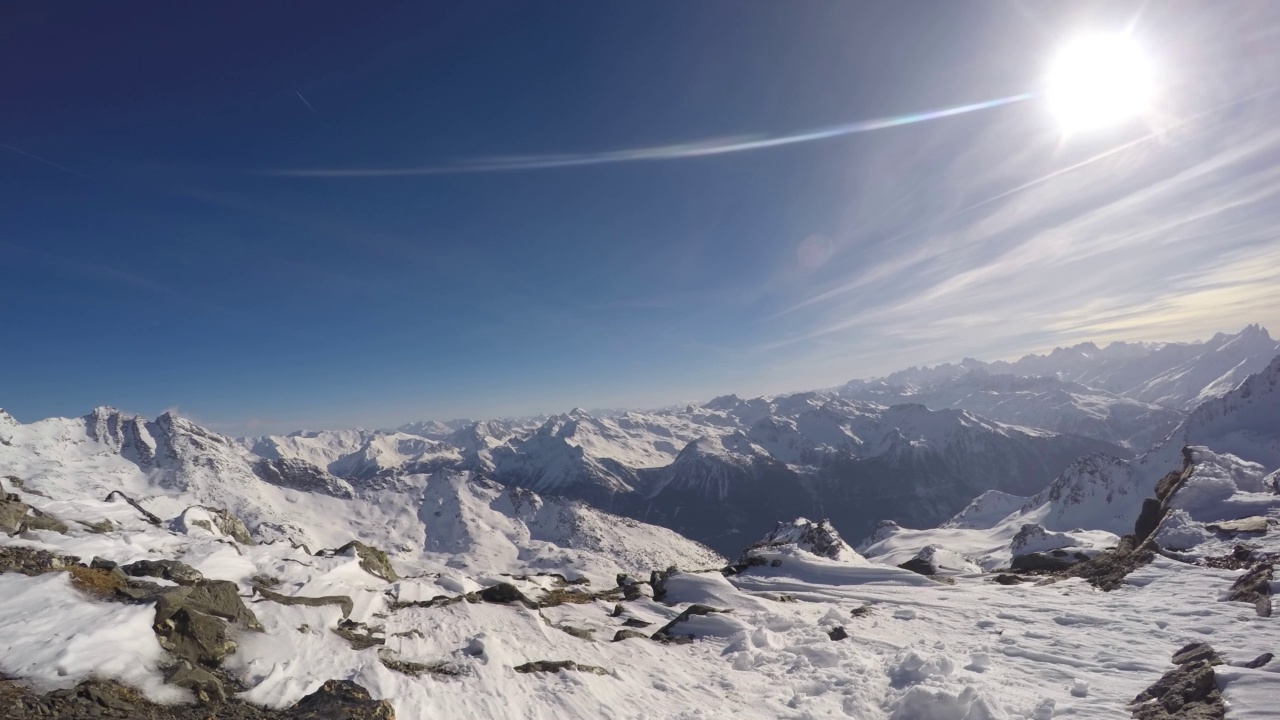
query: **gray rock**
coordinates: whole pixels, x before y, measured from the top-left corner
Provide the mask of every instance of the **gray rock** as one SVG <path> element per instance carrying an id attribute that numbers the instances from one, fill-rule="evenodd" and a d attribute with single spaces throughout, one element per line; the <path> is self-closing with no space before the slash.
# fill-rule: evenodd
<path id="1" fill-rule="evenodd" d="M 1023 583 L 1024 581 L 1022 577 L 1012 574 L 1001 573 L 993 577 L 992 581 L 998 584 L 1005 585 L 1014 585 Z"/>
<path id="2" fill-rule="evenodd" d="M 565 625 L 557 625 L 556 628 L 568 634 L 583 640 L 594 641 L 594 633 L 592 630 Z"/>
<path id="3" fill-rule="evenodd" d="M 635 618 L 627 618 L 623 623 L 624 626 L 638 628 L 648 627 L 652 625 L 652 623 Z"/>
<path id="4" fill-rule="evenodd" d="M 677 636 L 673 631 L 679 624 L 684 622 L 694 616 L 703 616 L 715 613 L 728 612 L 705 605 L 695 604 L 689 606 L 684 610 L 674 619 L 665 625 L 653 634 L 652 638 L 656 640 L 669 640 L 673 639 Z"/>
<path id="5" fill-rule="evenodd" d="M 361 568 L 367 572 L 388 582 L 394 582 L 399 579 L 385 552 L 375 547 L 370 546 L 358 541 L 352 541 L 339 548 L 331 550 L 321 550 L 316 554 L 322 556 L 332 556 L 345 554 L 351 552 L 358 558 Z"/>
<path id="6" fill-rule="evenodd" d="M 1243 667 L 1253 669 L 1259 668 L 1264 666 L 1271 662 L 1274 657 L 1273 653 L 1268 652 L 1260 655 L 1256 658 L 1244 664 Z"/>
<path id="7" fill-rule="evenodd" d="M 325 494 L 342 499 L 350 499 L 354 497 L 354 492 L 350 484 L 317 466 L 302 460 L 279 458 L 273 460 L 264 458 L 253 465 L 252 470 L 260 479 L 277 486 L 308 492 Z"/>
<path id="8" fill-rule="evenodd" d="M 195 585 L 204 579 L 202 573 L 188 565 L 179 561 L 171 560 L 140 560 L 119 567 L 121 571 L 132 577 L 157 577 L 186 586 Z"/>
<path id="9" fill-rule="evenodd" d="M 345 639 L 356 651 L 385 645 L 386 639 L 381 634 L 382 628 L 371 628 L 364 623 L 343 619 L 332 632 Z"/>
<path id="10" fill-rule="evenodd" d="M 338 606 L 341 610 L 344 618 L 349 617 L 353 609 L 353 600 L 347 596 L 322 596 L 316 597 L 288 596 L 275 592 L 263 587 L 259 586 L 254 589 L 262 598 L 279 604 L 309 606 L 314 607 L 332 605 Z"/>
<path id="11" fill-rule="evenodd" d="M 144 508 L 136 501 L 121 491 L 113 491 L 105 497 L 105 502 L 111 502 L 114 497 L 118 496 L 125 501 L 141 514 L 146 521 L 153 525 L 159 526 L 163 523 L 160 518 Z"/>
<path id="12" fill-rule="evenodd" d="M 831 640 L 836 641 L 847 639 L 849 636 L 847 632 L 843 626 L 837 626 L 827 632 Z"/>
<path id="13" fill-rule="evenodd" d="M 359 685 L 348 680 L 329 680 L 318 689 L 295 704 L 288 712 L 288 716 L 297 720 L 395 720 L 395 712 L 393 707 L 387 700 L 373 700 L 368 691 Z"/>
<path id="14" fill-rule="evenodd" d="M 1227 596 L 1226 601 L 1253 603 L 1259 616 L 1269 617 L 1271 613 L 1270 588 L 1270 583 L 1273 578 L 1274 570 L 1273 564 L 1269 562 L 1260 562 L 1244 573 L 1233 583 Z"/>
<path id="15" fill-rule="evenodd" d="M 45 514 L 33 508 L 29 508 L 28 513 L 23 520 L 22 531 L 31 530 L 42 530 L 65 534 L 69 528 L 65 523 L 51 516 Z"/>
<path id="16" fill-rule="evenodd" d="M 0 572 L 16 572 L 30 576 L 63 570 L 79 563 L 79 557 L 57 555 L 44 550 L 23 546 L 2 546 L 0 550 Z"/>
<path id="17" fill-rule="evenodd" d="M 602 675 L 607 675 L 608 671 L 601 667 L 579 664 L 570 660 L 563 661 L 535 661 L 516 666 L 514 670 L 521 673 L 548 672 L 557 673 L 563 670 L 586 672 Z"/>
<path id="18" fill-rule="evenodd" d="M 1205 526 L 1209 531 L 1231 534 L 1264 534 L 1269 530 L 1267 518 L 1263 516 L 1255 516 L 1241 519 L 1209 524 Z"/>
<path id="19" fill-rule="evenodd" d="M 617 631 L 613 637 L 612 642 L 618 642 L 623 640 L 637 638 L 647 639 L 650 637 L 641 631 L 626 628 L 624 628 Z"/>
<path id="20" fill-rule="evenodd" d="M 1219 720 L 1225 717 L 1225 706 L 1216 686 L 1214 668 L 1207 662 L 1200 661 L 1185 664 L 1166 674 L 1146 690 L 1135 698 L 1131 707 L 1133 719 L 1141 720 Z"/>
<path id="21" fill-rule="evenodd" d="M 527 602 L 527 599 L 520 590 L 510 583 L 500 583 L 483 589 L 479 593 L 479 598 L 485 602 L 505 604 L 515 602 Z"/>
<path id="22" fill-rule="evenodd" d="M 1200 642 L 1186 645 L 1172 655 L 1172 662 L 1176 665 L 1181 665 L 1192 662 L 1206 662 L 1211 665 L 1222 665 L 1222 660 L 1209 643 Z"/>
<path id="23" fill-rule="evenodd" d="M 1060 572 L 1066 570 L 1079 563 L 1080 561 L 1071 556 L 1057 557 L 1047 553 L 1036 552 L 1015 556 L 1011 561 L 1010 569 L 1016 572 Z"/>
<path id="24" fill-rule="evenodd" d="M 18 534 L 21 530 L 29 509 L 28 505 L 17 500 L 3 499 L 0 503 L 0 532 L 10 536 Z"/>
<path id="25" fill-rule="evenodd" d="M 184 660 L 171 667 L 165 678 L 166 683 L 191 690 L 201 704 L 221 703 L 227 701 L 227 695 L 220 680 L 213 674 L 202 668 L 195 666 Z"/>

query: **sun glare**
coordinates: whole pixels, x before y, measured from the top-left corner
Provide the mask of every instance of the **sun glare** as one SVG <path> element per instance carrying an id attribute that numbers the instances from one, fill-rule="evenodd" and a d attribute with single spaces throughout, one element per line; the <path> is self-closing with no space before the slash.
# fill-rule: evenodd
<path id="1" fill-rule="evenodd" d="M 1064 132 L 1069 134 L 1108 126 L 1142 114 L 1149 103 L 1153 85 L 1149 64 L 1138 46 L 1126 35 L 1097 35 L 1078 38 L 1062 48 L 1051 66 L 1047 82 L 1047 96 L 1048 104 Z"/>

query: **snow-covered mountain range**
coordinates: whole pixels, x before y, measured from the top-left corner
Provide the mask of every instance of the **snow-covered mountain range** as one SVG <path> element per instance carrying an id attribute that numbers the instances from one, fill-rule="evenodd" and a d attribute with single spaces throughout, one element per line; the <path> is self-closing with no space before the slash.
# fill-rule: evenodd
<path id="1" fill-rule="evenodd" d="M 420 422 L 392 430 L 341 430 L 233 440 L 169 412 L 152 420 L 109 408 L 24 424 L 0 413 L 0 717 L 372 717 L 859 717 L 900 720 L 1116 717 L 1163 673 L 1171 654 L 1178 672 L 1210 673 L 1168 703 L 1210 708 L 1210 717 L 1255 718 L 1273 711 L 1280 675 L 1264 651 L 1274 650 L 1269 574 L 1280 553 L 1280 354 L 1264 330 L 1254 327 L 1201 344 L 1080 346 L 1010 363 L 963 363 L 852 383 L 837 390 L 748 399 L 726 396 L 680 409 L 594 414 L 582 411 L 522 420 Z M 1178 659 L 1205 638 L 1221 653 L 1219 666 Z M 1074 569 L 1077 564 L 1112 572 L 1120 593 Z M 866 538 L 855 550 L 841 535 Z"/>

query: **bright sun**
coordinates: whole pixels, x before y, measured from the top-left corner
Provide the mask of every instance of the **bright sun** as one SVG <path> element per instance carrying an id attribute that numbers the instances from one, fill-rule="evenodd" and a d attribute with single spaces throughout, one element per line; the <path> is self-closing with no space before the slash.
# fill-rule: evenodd
<path id="1" fill-rule="evenodd" d="M 1050 107 L 1065 133 L 1091 130 L 1120 122 L 1140 114 L 1147 108 L 1153 86 L 1150 68 L 1140 49 L 1129 37 L 1122 35 L 1097 35 L 1080 38 L 1063 47 L 1050 69 L 1047 85 L 1047 99 Z"/>

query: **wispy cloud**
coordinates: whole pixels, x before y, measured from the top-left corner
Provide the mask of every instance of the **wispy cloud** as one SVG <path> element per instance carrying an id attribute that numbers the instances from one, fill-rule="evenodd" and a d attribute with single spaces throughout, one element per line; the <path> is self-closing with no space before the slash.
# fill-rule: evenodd
<path id="1" fill-rule="evenodd" d="M 1087 339 L 1188 338 L 1255 321 L 1280 323 L 1280 244 L 1275 231 L 1280 201 L 1280 131 L 1249 118 L 1228 118 L 1200 125 L 1172 138 L 1143 136 L 1019 186 L 1016 192 L 968 206 L 941 230 L 920 229 L 899 234 L 886 252 L 855 268 L 852 278 L 808 290 L 807 297 L 789 302 L 769 322 L 788 331 L 758 345 L 756 350 L 793 354 L 843 350 L 851 355 L 871 339 L 891 338 L 900 352 L 917 357 L 924 347 L 941 360 L 977 352 L 1022 351 L 1027 343 L 1062 344 Z"/>
<path id="2" fill-rule="evenodd" d="M 294 91 L 297 96 L 306 107 L 309 110 L 313 113 L 318 113 L 315 109 L 307 99 L 302 95 L 300 91 Z"/>
<path id="3" fill-rule="evenodd" d="M 0 146 L 12 152 L 52 167 L 62 171 L 82 178 L 88 179 L 90 177 L 81 172 L 39 156 L 17 147 L 4 143 L 0 143 Z"/>
<path id="4" fill-rule="evenodd" d="M 399 168 L 366 168 L 286 169 L 262 171 L 258 174 L 286 177 L 315 178 L 359 178 L 413 176 L 537 170 L 632 162 L 684 159 L 750 151 L 821 140 L 941 119 L 1024 101 L 1032 97 L 1029 93 L 936 110 L 844 124 L 775 137 L 742 136 L 710 139 L 695 142 L 591 153 L 496 157 L 465 161 L 454 164 Z"/>

